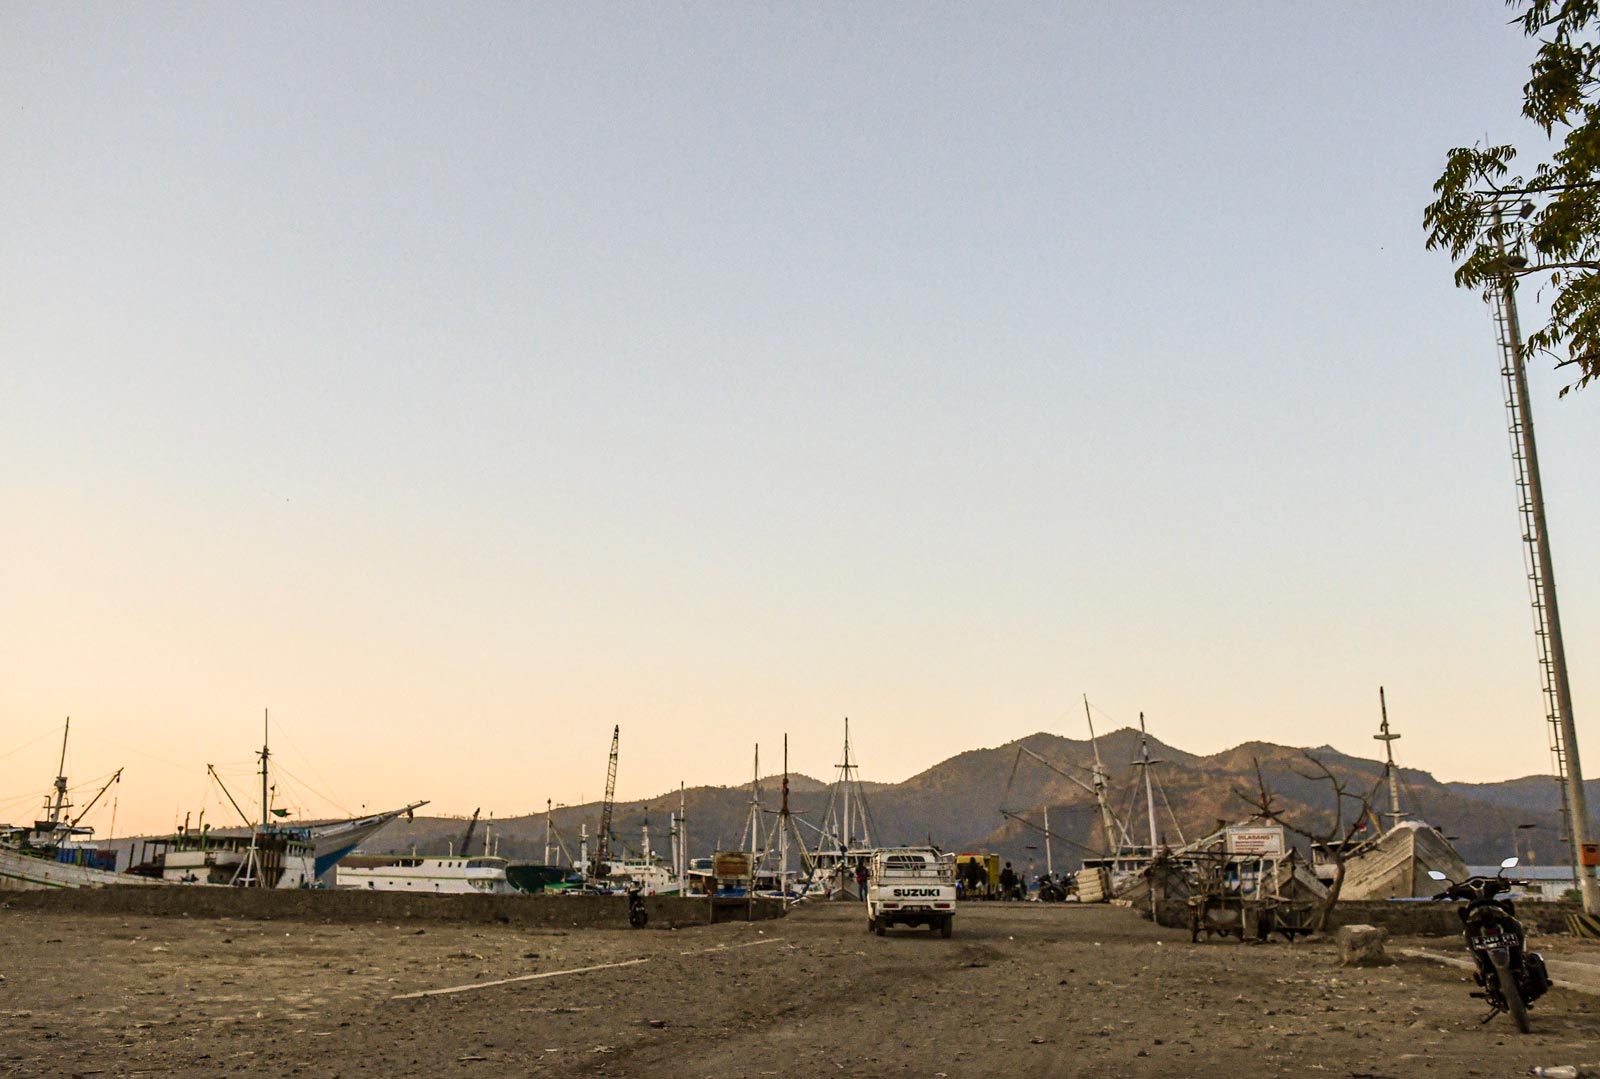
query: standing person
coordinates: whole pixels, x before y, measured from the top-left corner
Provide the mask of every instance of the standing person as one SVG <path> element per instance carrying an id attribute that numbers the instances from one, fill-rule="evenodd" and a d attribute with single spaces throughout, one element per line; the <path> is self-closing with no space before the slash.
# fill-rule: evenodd
<path id="1" fill-rule="evenodd" d="M 967 884 L 968 899 L 978 899 L 981 895 L 986 875 L 977 858 L 973 855 L 964 866 L 965 879 Z"/>
<path id="2" fill-rule="evenodd" d="M 1009 860 L 1004 866 L 999 879 L 1002 899 L 1012 899 L 1017 879 Z"/>
<path id="3" fill-rule="evenodd" d="M 858 863 L 855 873 L 855 878 L 861 898 L 864 902 L 867 897 L 867 885 L 869 877 L 867 868 L 864 863 Z"/>

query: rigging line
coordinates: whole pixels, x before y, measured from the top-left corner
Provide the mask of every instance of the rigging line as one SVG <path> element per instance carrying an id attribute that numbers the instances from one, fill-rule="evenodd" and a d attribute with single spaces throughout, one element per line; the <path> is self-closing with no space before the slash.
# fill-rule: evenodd
<path id="1" fill-rule="evenodd" d="M 110 778 L 118 769 L 113 770 L 88 780 L 81 781 L 68 787 L 69 793 L 75 793 L 104 782 Z"/>
<path id="2" fill-rule="evenodd" d="M 1138 797 L 1138 785 L 1136 781 L 1130 788 L 1128 803 L 1123 819 L 1131 822 Z M 1134 845 L 1133 834 L 1131 829 L 1125 832 L 1127 840 L 1127 846 L 1131 849 Z M 1150 842 L 1153 854 L 1155 847 L 1155 839 L 1152 835 Z"/>
<path id="3" fill-rule="evenodd" d="M 829 786 L 829 797 L 820 819 L 828 830 L 836 827 L 837 823 L 834 814 L 835 803 L 838 793 L 838 783 Z M 822 841 L 829 838 L 832 833 L 819 827 L 818 850 L 820 854 Z"/>
<path id="4" fill-rule="evenodd" d="M 1177 830 L 1181 846 L 1187 845 L 1187 841 L 1177 817 L 1173 809 L 1158 772 L 1154 776 L 1156 787 L 1160 793 L 1174 827 Z"/>
<path id="5" fill-rule="evenodd" d="M 46 731 L 30 741 L 4 753 L 0 753 L 0 761 L 28 749 L 41 742 L 53 737 L 56 733 L 54 729 Z"/>
<path id="6" fill-rule="evenodd" d="M 1096 854 L 1101 853 L 1088 845 L 1087 845 L 1043 827 L 1018 814 L 1002 810 L 1003 815 L 1041 833 L 1054 840 L 1067 843 L 1089 853 Z"/>
<path id="7" fill-rule="evenodd" d="M 1091 795 L 1095 793 L 1094 788 L 1082 780 L 1054 764 L 1039 754 L 1024 747 L 1019 747 L 1019 764 L 1021 755 L 1026 755 L 1047 769 L 1071 782 Z M 1094 774 L 1093 768 L 1085 768 L 1067 762 L 1067 767 L 1077 768 L 1082 771 Z M 1013 769 L 1013 776 L 1016 770 L 1016 764 Z M 1006 789 L 1010 789 L 1009 781 Z"/>
<path id="8" fill-rule="evenodd" d="M 274 772 L 270 789 L 272 801 L 289 812 L 289 816 L 304 815 L 303 796 L 292 781 L 285 781 L 281 769 Z"/>
<path id="9" fill-rule="evenodd" d="M 241 817 L 243 828 L 254 828 L 254 822 L 238 807 L 214 770 L 208 769 L 206 784 L 202 794 L 201 803 L 202 811 L 209 810 L 214 804 L 219 810 L 228 806 Z"/>
<path id="10" fill-rule="evenodd" d="M 18 807 L 35 802 L 39 796 L 31 793 L 13 797 L 13 798 L 5 800 L 0 800 L 0 810 L 4 810 L 8 811 L 13 807 Z"/>
<path id="11" fill-rule="evenodd" d="M 864 790 L 858 786 L 858 794 L 861 810 L 865 825 L 863 838 L 870 838 L 878 831 Z"/>
<path id="12" fill-rule="evenodd" d="M 178 771 L 187 772 L 192 771 L 193 764 L 178 764 L 137 746 L 131 746 L 113 739 L 91 732 L 85 732 L 80 736 L 89 742 L 114 748 L 126 753 L 138 755 Z"/>
<path id="13" fill-rule="evenodd" d="M 326 780 L 317 769 L 310 757 L 301 749 L 281 723 L 269 720 L 270 724 L 277 729 L 290 744 L 293 749 L 304 759 L 315 777 L 324 785 L 331 788 L 333 785 Z M 324 796 L 331 803 L 348 816 L 354 815 L 347 807 L 332 797 Z"/>
<path id="14" fill-rule="evenodd" d="M 304 779 L 285 768 L 280 764 L 274 768 L 274 775 L 286 776 L 295 783 L 299 784 L 312 794 L 316 795 L 342 811 L 347 816 L 354 816 L 347 808 L 343 806 L 335 799 L 307 783 Z"/>
<path id="15" fill-rule="evenodd" d="M 1022 758 L 1022 747 L 1019 746 L 1016 755 L 1014 759 L 1012 768 L 1000 800 L 1000 804 L 1003 805 L 1009 800 L 1009 794 L 1011 789 Z"/>
<path id="16" fill-rule="evenodd" d="M 1105 719 L 1113 723 L 1123 722 L 1101 708 L 1095 705 L 1091 702 L 1087 702 L 1090 709 Z"/>

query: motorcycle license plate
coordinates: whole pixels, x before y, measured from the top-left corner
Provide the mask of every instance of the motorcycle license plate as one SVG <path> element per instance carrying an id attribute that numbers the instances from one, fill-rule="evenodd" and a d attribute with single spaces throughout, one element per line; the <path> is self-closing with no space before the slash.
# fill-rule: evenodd
<path id="1" fill-rule="evenodd" d="M 1476 940 L 1474 946 L 1480 949 L 1487 949 L 1499 947 L 1512 947 L 1516 942 L 1512 936 L 1498 934 L 1481 937 Z"/>

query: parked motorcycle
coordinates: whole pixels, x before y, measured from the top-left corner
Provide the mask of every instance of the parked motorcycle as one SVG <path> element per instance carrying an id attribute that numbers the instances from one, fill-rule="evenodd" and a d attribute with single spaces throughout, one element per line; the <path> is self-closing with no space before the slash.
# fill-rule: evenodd
<path id="1" fill-rule="evenodd" d="M 627 890 L 629 924 L 632 928 L 641 929 L 647 925 L 648 917 L 641 885 L 633 884 Z"/>
<path id="2" fill-rule="evenodd" d="M 1054 877 L 1047 872 L 1038 878 L 1036 895 L 1039 902 L 1065 902 L 1070 892 L 1071 878 L 1067 875 Z"/>
<path id="3" fill-rule="evenodd" d="M 1506 878 L 1505 871 L 1518 865 L 1519 859 L 1511 856 L 1501 863 L 1501 872 L 1495 877 L 1474 876 L 1457 884 L 1437 870 L 1430 870 L 1428 876 L 1449 886 L 1433 899 L 1462 902 L 1458 912 L 1464 925 L 1464 936 L 1477 968 L 1474 979 L 1483 989 L 1471 995 L 1486 999 L 1492 1008 L 1483 1023 L 1503 1011 L 1509 1014 L 1520 1033 L 1529 1033 L 1528 1007 L 1548 990 L 1551 984 L 1541 955 L 1525 950 L 1526 933 L 1515 913 L 1511 898 L 1499 898 L 1515 886 L 1527 883 Z"/>

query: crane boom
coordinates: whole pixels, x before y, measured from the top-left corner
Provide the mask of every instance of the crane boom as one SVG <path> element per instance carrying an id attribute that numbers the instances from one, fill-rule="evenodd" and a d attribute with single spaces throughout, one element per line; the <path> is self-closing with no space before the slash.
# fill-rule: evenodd
<path id="1" fill-rule="evenodd" d="M 607 776 L 595 853 L 588 869 L 588 875 L 592 880 L 607 873 L 605 864 L 609 854 L 609 843 L 614 805 L 614 797 L 618 760 L 620 724 L 614 727 L 608 761 Z"/>
<path id="2" fill-rule="evenodd" d="M 470 856 L 469 848 L 478 823 L 481 807 L 475 809 L 468 823 L 465 831 L 461 839 L 458 852 L 459 856 L 464 858 Z"/>

